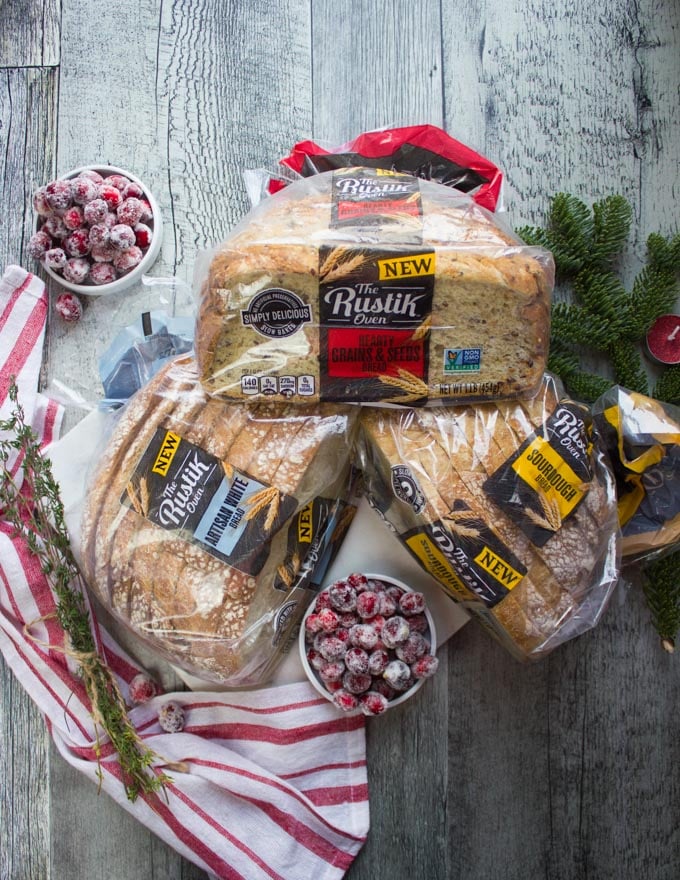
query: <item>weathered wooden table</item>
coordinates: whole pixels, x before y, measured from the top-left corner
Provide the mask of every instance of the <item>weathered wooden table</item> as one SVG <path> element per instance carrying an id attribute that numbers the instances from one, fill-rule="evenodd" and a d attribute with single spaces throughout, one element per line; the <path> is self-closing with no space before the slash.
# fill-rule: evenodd
<path id="1" fill-rule="evenodd" d="M 507 171 L 507 207 L 514 225 L 541 220 L 551 194 L 564 189 L 589 200 L 620 191 L 633 203 L 637 233 L 630 267 L 643 255 L 646 234 L 677 230 L 680 177 L 680 5 L 677 0 L 605 0 L 597 4 L 559 0 L 415 0 L 284 0 L 277 2 L 149 0 L 0 0 L 0 172 L 3 196 L 0 226 L 0 264 L 29 262 L 24 250 L 31 224 L 30 193 L 54 174 L 93 160 L 128 167 L 148 182 L 159 198 L 167 223 L 162 255 L 153 272 L 189 280 L 197 249 L 222 238 L 247 209 L 241 170 L 266 165 L 306 135 L 339 143 L 367 128 L 425 121 L 439 125 L 499 163 Z M 369 726 L 370 837 L 349 878 L 445 880 L 636 878 L 671 880 L 680 876 L 680 661 L 660 650 L 639 590 L 623 586 L 598 628 L 528 669 L 512 661 L 476 624 L 467 625 L 441 652 L 442 668 L 422 699 Z M 5 880 L 141 880 L 204 877 L 82 780 L 51 748 L 42 720 L 7 668 L 0 664 L 0 879 Z M 113 304 L 93 300 L 76 332 L 52 326 L 45 377 L 78 376 L 93 388 L 95 350 L 118 315 Z"/>

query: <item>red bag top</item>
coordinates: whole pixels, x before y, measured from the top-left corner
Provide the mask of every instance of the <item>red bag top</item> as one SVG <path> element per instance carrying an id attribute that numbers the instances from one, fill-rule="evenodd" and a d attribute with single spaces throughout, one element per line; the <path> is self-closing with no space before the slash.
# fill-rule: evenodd
<path id="1" fill-rule="evenodd" d="M 495 210 L 500 194 L 503 176 L 501 170 L 489 160 L 448 135 L 444 130 L 432 125 L 418 125 L 364 133 L 340 147 L 327 149 L 309 140 L 296 143 L 288 156 L 280 160 L 279 164 L 292 170 L 303 177 L 343 167 L 360 166 L 388 169 L 435 181 L 469 193 L 476 202 L 491 211 Z M 285 187 L 286 181 L 271 179 L 268 190 L 272 193 Z"/>

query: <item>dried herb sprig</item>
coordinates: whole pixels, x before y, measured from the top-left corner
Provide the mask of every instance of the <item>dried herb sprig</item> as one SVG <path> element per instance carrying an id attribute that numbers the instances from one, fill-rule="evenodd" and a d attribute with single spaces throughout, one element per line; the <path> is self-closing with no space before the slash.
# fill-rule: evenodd
<path id="1" fill-rule="evenodd" d="M 64 652 L 78 661 L 84 684 L 92 705 L 92 716 L 97 736 L 96 749 L 99 761 L 99 727 L 105 731 L 118 753 L 127 797 L 133 802 L 140 793 L 158 792 L 171 780 L 168 776 L 150 769 L 158 756 L 144 745 L 128 716 L 124 701 L 112 672 L 97 651 L 83 592 L 84 586 L 81 573 L 71 550 L 59 488 L 53 476 L 50 462 L 42 456 L 36 435 L 25 420 L 24 410 L 18 400 L 18 389 L 13 378 L 8 392 L 14 408 L 10 419 L 0 422 L 0 430 L 11 436 L 0 438 L 0 509 L 3 518 L 13 526 L 13 537 L 22 536 L 31 552 L 37 557 L 57 599 L 55 616 L 67 636 L 68 645 Z M 13 449 L 20 455 L 24 481 L 20 491 L 7 466 Z M 99 766 L 98 775 L 101 782 L 102 772 Z"/>

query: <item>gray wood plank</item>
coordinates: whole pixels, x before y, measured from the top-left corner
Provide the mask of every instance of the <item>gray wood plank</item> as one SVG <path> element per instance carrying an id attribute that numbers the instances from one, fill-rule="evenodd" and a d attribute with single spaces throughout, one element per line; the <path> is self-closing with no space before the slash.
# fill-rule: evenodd
<path id="1" fill-rule="evenodd" d="M 0 657 L 0 877 L 15 880 L 45 880 L 49 871 L 48 735 L 40 713 Z M 0 267 L 13 263 L 29 265 L 25 258 L 25 244 L 30 234 L 31 212 L 29 196 L 35 180 L 49 176 L 54 159 L 52 147 L 55 138 L 56 70 L 0 70 L 0 178 L 5 209 L 0 227 Z"/>
<path id="2" fill-rule="evenodd" d="M 48 762 L 48 736 L 44 722 L 36 707 L 0 657 L 0 879 L 5 880 L 47 880 L 50 867 L 50 822 L 48 788 L 49 769 Z"/>
<path id="3" fill-rule="evenodd" d="M 0 32 L 0 67 L 14 68 L 36 66 L 56 66 L 59 62 L 59 38 L 60 4 L 59 0 L 0 0 L 0 21 L 2 25 Z"/>
<path id="4" fill-rule="evenodd" d="M 467 128 L 474 134 L 474 145 L 506 171 L 507 201 L 516 225 L 542 218 L 550 195 L 563 189 L 590 200 L 614 190 L 639 203 L 639 169 L 630 132 L 636 112 L 633 84 L 637 63 L 627 33 L 631 8 L 617 1 L 580 5 L 576 14 L 570 3 L 519 2 L 497 3 L 492 0 L 478 0 L 474 4 L 442 3 L 444 53 L 445 113 L 448 129 L 464 137 Z"/>
<path id="5" fill-rule="evenodd" d="M 377 0 L 370 4 L 355 0 L 340 3 L 329 0 L 313 0 L 313 44 L 314 136 L 333 145 L 339 145 L 361 132 L 376 128 L 424 123 L 443 124 L 440 3 L 436 0 L 413 3 L 406 0 Z"/>

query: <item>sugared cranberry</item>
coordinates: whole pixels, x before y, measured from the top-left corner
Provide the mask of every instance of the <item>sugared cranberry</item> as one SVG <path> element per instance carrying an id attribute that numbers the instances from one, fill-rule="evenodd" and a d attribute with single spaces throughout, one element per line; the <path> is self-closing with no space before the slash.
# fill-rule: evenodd
<path id="1" fill-rule="evenodd" d="M 430 654 L 426 654 L 415 662 L 411 667 L 411 670 L 414 677 L 418 679 L 423 679 L 432 676 L 437 670 L 439 663 L 439 661 L 437 657 Z"/>
<path id="2" fill-rule="evenodd" d="M 54 239 L 61 240 L 67 236 L 69 231 L 64 223 L 63 218 L 57 215 L 52 215 L 46 219 L 41 229 L 44 231 Z"/>
<path id="3" fill-rule="evenodd" d="M 393 616 L 397 610 L 397 603 L 389 593 L 386 591 L 378 594 L 379 598 L 379 614 L 387 618 Z"/>
<path id="4" fill-rule="evenodd" d="M 369 618 L 375 616 L 379 611 L 379 599 L 377 594 L 369 589 L 357 595 L 356 610 L 360 617 L 365 618 Z"/>
<path id="5" fill-rule="evenodd" d="M 352 586 L 346 581 L 339 581 L 328 587 L 328 593 L 331 605 L 336 611 L 343 612 L 352 612 L 356 607 L 357 597 L 356 592 Z"/>
<path id="6" fill-rule="evenodd" d="M 144 249 L 150 246 L 153 237 L 153 233 L 150 227 L 144 223 L 139 222 L 134 227 L 135 237 L 137 246 Z"/>
<path id="7" fill-rule="evenodd" d="M 358 573 L 353 573 L 348 576 L 347 580 L 357 591 L 361 590 L 365 590 L 368 582 L 366 576 L 362 574 Z"/>
<path id="8" fill-rule="evenodd" d="M 55 211 L 61 212 L 67 209 L 71 205 L 72 197 L 72 189 L 70 181 L 58 179 L 49 182 L 45 188 L 45 198 L 49 206 Z"/>
<path id="9" fill-rule="evenodd" d="M 43 186 L 36 190 L 33 196 L 33 206 L 35 211 L 42 216 L 47 216 L 52 214 L 53 210 L 49 204 L 46 197 L 46 187 Z"/>
<path id="10" fill-rule="evenodd" d="M 126 250 L 135 244 L 135 234 L 133 230 L 129 225 L 123 224 L 115 224 L 110 231 L 110 242 L 112 246 L 119 250 Z"/>
<path id="11" fill-rule="evenodd" d="M 107 243 L 110 237 L 110 229 L 103 223 L 92 224 L 89 230 L 89 242 L 91 246 Z"/>
<path id="12" fill-rule="evenodd" d="M 322 591 L 317 597 L 315 601 L 315 611 L 318 612 L 325 608 L 330 608 L 330 600 L 327 591 Z"/>
<path id="13" fill-rule="evenodd" d="M 409 625 L 412 632 L 418 632 L 422 634 L 429 630 L 429 624 L 425 615 L 426 614 L 419 614 L 408 618 Z"/>
<path id="14" fill-rule="evenodd" d="M 381 630 L 380 636 L 385 645 L 389 648 L 394 648 L 399 644 L 405 642 L 408 638 L 410 634 L 410 628 L 408 623 L 403 617 L 395 616 L 387 620 Z"/>
<path id="15" fill-rule="evenodd" d="M 89 274 L 90 264 L 88 260 L 84 258 L 70 258 L 67 262 L 63 269 L 63 278 L 74 284 L 82 284 Z"/>
<path id="16" fill-rule="evenodd" d="M 116 271 L 110 263 L 100 262 L 95 262 L 90 269 L 90 280 L 97 285 L 101 285 L 110 283 L 116 279 Z"/>
<path id="17" fill-rule="evenodd" d="M 67 323 L 74 323 L 78 321 L 82 315 L 82 305 L 78 297 L 73 293 L 62 293 L 55 299 L 55 310 L 60 317 Z"/>
<path id="18" fill-rule="evenodd" d="M 350 672 L 346 672 L 342 680 L 344 689 L 353 694 L 360 694 L 366 692 L 371 687 L 372 681 L 372 677 L 367 674 L 357 674 Z"/>
<path id="19" fill-rule="evenodd" d="M 324 631 L 329 633 L 334 631 L 338 625 L 338 614 L 330 608 L 324 608 L 318 612 L 318 618 L 322 628 Z"/>
<path id="20" fill-rule="evenodd" d="M 410 616 L 422 614 L 425 609 L 425 599 L 423 594 L 419 592 L 405 592 L 399 601 L 399 606 L 402 613 L 406 616 Z"/>
<path id="21" fill-rule="evenodd" d="M 429 644 L 421 634 L 417 633 L 411 633 L 404 643 L 398 644 L 395 650 L 397 658 L 410 665 L 429 651 Z"/>
<path id="22" fill-rule="evenodd" d="M 398 693 L 382 678 L 378 678 L 373 681 L 372 690 L 373 690 L 383 695 L 388 700 L 392 700 Z"/>
<path id="23" fill-rule="evenodd" d="M 358 707 L 359 703 L 357 696 L 343 689 L 338 689 L 333 696 L 333 703 L 339 708 L 347 712 L 352 711 Z"/>
<path id="24" fill-rule="evenodd" d="M 332 662 L 340 659 L 344 656 L 345 650 L 345 644 L 339 639 L 332 635 L 326 635 L 318 642 L 318 650 L 325 659 Z"/>
<path id="25" fill-rule="evenodd" d="M 141 217 L 141 221 L 147 223 L 153 220 L 153 212 L 150 205 L 148 201 L 142 198 L 143 207 L 143 211 Z"/>
<path id="26" fill-rule="evenodd" d="M 76 205 L 69 208 L 62 216 L 63 223 L 67 229 L 72 231 L 80 228 L 84 222 L 84 216 L 83 209 L 79 206 Z"/>
<path id="27" fill-rule="evenodd" d="M 103 222 L 108 214 L 108 207 L 106 201 L 100 198 L 97 198 L 85 204 L 83 209 L 84 217 L 86 222 L 91 225 Z"/>
<path id="28" fill-rule="evenodd" d="M 318 671 L 324 665 L 328 662 L 318 651 L 313 648 L 309 648 L 306 655 L 309 663 L 312 667 Z"/>
<path id="29" fill-rule="evenodd" d="M 354 625 L 360 622 L 360 620 L 357 615 L 352 612 L 346 612 L 339 615 L 339 625 L 346 628 L 350 628 Z"/>
<path id="30" fill-rule="evenodd" d="M 378 641 L 379 636 L 377 630 L 369 624 L 364 623 L 353 626 L 350 630 L 350 641 L 352 645 L 368 650 L 374 649 Z"/>
<path id="31" fill-rule="evenodd" d="M 122 175 L 117 174 L 113 174 L 108 176 L 105 181 L 107 185 L 113 186 L 120 191 L 123 192 L 130 183 L 130 179 Z"/>
<path id="32" fill-rule="evenodd" d="M 73 230 L 65 239 L 63 244 L 65 250 L 71 257 L 84 257 L 90 252 L 89 235 L 89 231 L 84 228 Z"/>
<path id="33" fill-rule="evenodd" d="M 325 683 L 340 681 L 342 678 L 346 670 L 344 661 L 332 661 L 330 662 L 326 662 L 319 670 L 319 675 Z"/>
<path id="34" fill-rule="evenodd" d="M 117 253 L 113 260 L 113 264 L 117 271 L 122 274 L 136 267 L 143 260 L 143 255 L 141 249 L 135 245 L 125 250 Z"/>
<path id="35" fill-rule="evenodd" d="M 315 634 L 319 632 L 323 629 L 321 620 L 319 619 L 319 615 L 315 613 L 311 613 L 306 617 L 305 622 L 305 631 L 311 634 Z"/>
<path id="36" fill-rule="evenodd" d="M 159 689 L 156 684 L 149 676 L 144 673 L 139 673 L 131 681 L 129 687 L 129 697 L 131 702 L 136 705 L 143 704 L 147 702 L 159 693 Z"/>
<path id="37" fill-rule="evenodd" d="M 78 205 L 84 205 L 98 198 L 99 192 L 99 185 L 94 181 L 88 177 L 81 174 L 80 176 L 72 181 L 72 193 L 73 201 Z"/>
<path id="38" fill-rule="evenodd" d="M 110 263 L 119 252 L 108 242 L 103 244 L 96 244 L 91 246 L 91 256 L 94 261 L 100 263 Z"/>
<path id="39" fill-rule="evenodd" d="M 384 713 L 388 706 L 388 699 L 382 694 L 376 691 L 369 691 L 359 696 L 359 701 L 361 709 L 364 715 L 371 716 L 376 716 Z"/>
<path id="40" fill-rule="evenodd" d="M 119 206 L 122 202 L 122 198 L 121 191 L 114 186 L 106 182 L 100 186 L 99 195 L 100 199 L 104 200 L 107 205 L 109 210 L 116 211 Z"/>
<path id="41" fill-rule="evenodd" d="M 344 657 L 344 661 L 347 668 L 350 672 L 357 674 L 364 674 L 369 672 L 369 656 L 365 650 L 359 647 L 351 647 L 346 650 Z"/>
<path id="42" fill-rule="evenodd" d="M 350 637 L 349 634 L 349 629 L 344 627 L 339 627 L 334 631 L 333 635 L 342 641 L 346 646 L 349 642 Z"/>
<path id="43" fill-rule="evenodd" d="M 52 246 L 52 239 L 45 231 L 41 230 L 32 235 L 28 242 L 27 249 L 28 254 L 34 259 L 41 260 L 45 254 Z"/>
<path id="44" fill-rule="evenodd" d="M 101 184 L 104 179 L 102 175 L 98 172 L 93 169 L 86 169 L 81 171 L 79 176 L 86 178 L 92 181 L 97 184 Z"/>
<path id="45" fill-rule="evenodd" d="M 411 678 L 411 670 L 407 664 L 400 660 L 393 660 L 388 664 L 383 673 L 383 677 L 391 687 L 398 691 L 403 691 L 409 686 L 409 682 Z"/>
<path id="46" fill-rule="evenodd" d="M 158 719 L 160 727 L 167 733 L 175 733 L 179 732 L 184 728 L 185 720 L 185 712 L 181 705 L 173 701 L 164 704 L 159 710 Z"/>
<path id="47" fill-rule="evenodd" d="M 117 215 L 119 222 L 134 227 L 140 221 L 143 211 L 143 203 L 137 198 L 125 198 L 117 209 Z"/>
<path id="48" fill-rule="evenodd" d="M 43 260 L 45 267 L 55 271 L 61 270 L 65 265 L 68 258 L 65 252 L 62 248 L 58 247 L 47 250 L 44 255 Z"/>
<path id="49" fill-rule="evenodd" d="M 138 199 L 142 199 L 144 196 L 144 191 L 140 185 L 133 181 L 127 181 L 126 185 L 122 189 L 123 199 L 133 198 Z"/>
<path id="50" fill-rule="evenodd" d="M 370 654 L 368 658 L 368 671 L 371 675 L 378 676 L 382 675 L 389 662 L 389 655 L 387 651 L 383 649 L 375 649 Z"/>

